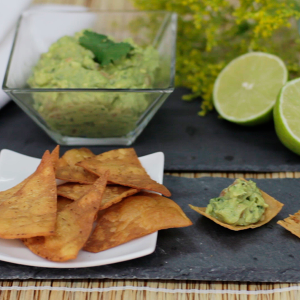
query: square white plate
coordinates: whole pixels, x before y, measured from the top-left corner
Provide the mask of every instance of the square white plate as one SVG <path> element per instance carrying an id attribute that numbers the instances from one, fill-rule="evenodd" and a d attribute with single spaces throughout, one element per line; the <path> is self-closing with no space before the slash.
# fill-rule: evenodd
<path id="1" fill-rule="evenodd" d="M 75 260 L 57 263 L 46 260 L 34 254 L 19 240 L 12 240 L 0 239 L 0 260 L 25 265 L 53 268 L 78 268 L 105 265 L 128 260 L 144 256 L 150 254 L 155 250 L 157 238 L 157 232 L 134 240 L 108 250 L 97 253 L 92 253 L 84 251 L 80 251 L 78 256 Z M 35 158 L 20 154 L 16 152 L 5 149 L 1 151 L 0 160 L 0 191 L 6 190 L 18 184 L 35 171 L 41 159 Z M 163 181 L 164 159 L 164 155 L 161 151 L 148 155 L 139 158 L 142 164 L 152 179 L 160 183 Z"/>

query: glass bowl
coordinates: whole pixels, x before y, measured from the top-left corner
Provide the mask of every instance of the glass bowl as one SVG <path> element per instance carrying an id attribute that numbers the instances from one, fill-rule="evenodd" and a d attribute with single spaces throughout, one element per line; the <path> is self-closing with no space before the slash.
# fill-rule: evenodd
<path id="1" fill-rule="evenodd" d="M 63 145 L 131 145 L 143 130 L 174 88 L 176 38 L 177 18 L 176 14 L 162 11 L 85 11 L 81 12 L 55 11 L 39 12 L 24 12 L 19 21 L 3 84 L 3 90 L 57 143 Z M 77 88 L 31 88 L 27 82 L 42 54 L 48 51 L 49 47 L 61 37 L 67 35 L 72 36 L 83 29 L 90 29 L 98 33 L 104 34 L 118 41 L 130 38 L 138 45 L 144 47 L 151 45 L 157 50 L 159 58 L 159 66 L 149 88 Z"/>

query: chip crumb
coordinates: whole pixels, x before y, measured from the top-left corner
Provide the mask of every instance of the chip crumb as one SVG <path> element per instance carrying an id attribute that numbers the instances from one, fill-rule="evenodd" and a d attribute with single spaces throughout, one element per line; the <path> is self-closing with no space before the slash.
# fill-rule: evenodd
<path id="1" fill-rule="evenodd" d="M 285 220 L 280 220 L 276 223 L 283 227 L 290 232 L 300 238 L 300 210 L 293 215 L 289 215 L 289 217 L 284 219 Z"/>

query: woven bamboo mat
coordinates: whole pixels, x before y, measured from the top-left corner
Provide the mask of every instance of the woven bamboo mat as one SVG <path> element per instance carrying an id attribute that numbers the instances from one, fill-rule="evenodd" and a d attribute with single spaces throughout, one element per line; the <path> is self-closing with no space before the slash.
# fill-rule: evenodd
<path id="1" fill-rule="evenodd" d="M 204 299 L 225 300 L 278 300 L 276 299 L 295 300 L 300 299 L 300 284 L 273 283 L 267 284 L 263 283 L 211 282 L 185 281 L 145 280 L 27 280 L 23 281 L 17 280 L 0 281 L 0 300 L 49 300 L 139 300 L 143 299 L 148 300 L 200 300 Z M 53 3 L 83 5 L 92 8 L 104 10 L 121 9 L 133 9 L 132 5 L 126 0 L 36 0 L 32 3 Z M 167 173 L 170 175 L 192 178 L 196 178 L 205 176 L 235 178 L 239 177 L 252 178 L 300 178 L 300 172 L 286 172 L 282 173 L 268 173 L 262 174 L 240 173 Z"/>

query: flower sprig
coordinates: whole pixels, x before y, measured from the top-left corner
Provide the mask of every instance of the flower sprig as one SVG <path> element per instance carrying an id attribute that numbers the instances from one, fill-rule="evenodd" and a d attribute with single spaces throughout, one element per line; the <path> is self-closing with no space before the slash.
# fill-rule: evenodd
<path id="1" fill-rule="evenodd" d="M 132 0 L 137 8 L 149 10 L 165 10 L 177 12 L 179 16 L 177 52 L 177 73 L 176 84 L 190 89 L 192 93 L 183 97 L 186 101 L 199 97 L 203 98 L 199 115 L 204 115 L 213 108 L 212 96 L 213 84 L 218 74 L 227 63 L 239 55 L 249 51 L 263 51 L 278 55 L 285 61 L 292 77 L 300 76 L 299 56 L 300 50 L 300 38 L 295 20 L 300 18 L 299 4 L 294 0 L 176 0 Z"/>

